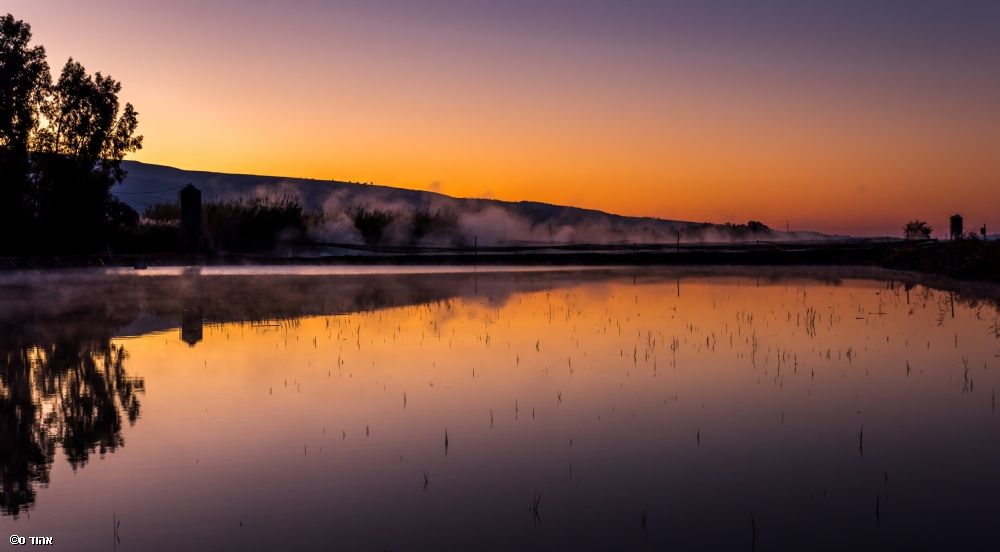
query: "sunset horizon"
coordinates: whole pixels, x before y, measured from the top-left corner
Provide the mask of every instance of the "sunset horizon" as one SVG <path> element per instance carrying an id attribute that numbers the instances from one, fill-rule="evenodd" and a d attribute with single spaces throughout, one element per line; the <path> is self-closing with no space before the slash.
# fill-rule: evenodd
<path id="1" fill-rule="evenodd" d="M 487 3 L 371 4 L 302 2 L 291 7 L 272 2 L 146 5 L 104 0 L 84 5 L 71 2 L 13 2 L 6 10 L 31 24 L 33 43 L 45 46 L 54 72 L 68 57 L 123 83 L 121 97 L 137 107 L 144 147 L 126 159 L 190 170 L 372 183 L 451 195 L 567 205 L 631 216 L 718 223 L 756 220 L 777 227 L 861 236 L 900 236 L 902 225 L 913 219 L 928 220 L 940 236 L 952 214 L 961 213 L 972 227 L 1000 228 L 994 205 L 1000 204 L 1000 88 L 998 39 L 991 30 L 998 9 L 987 3 L 832 4 L 727 6 L 698 3 L 610 5 L 594 1 L 568 7 L 558 2 L 501 6 Z M 91 32 L 111 24 L 116 33 Z"/>
<path id="2" fill-rule="evenodd" d="M 920 550 L 999 550 L 1000 426 L 1000 3 L 995 0 L 654 1 L 650 0 L 9 0 L 0 11 L 0 516 L 12 546 L 49 545 L 76 551 L 212 552 L 343 551 Z"/>

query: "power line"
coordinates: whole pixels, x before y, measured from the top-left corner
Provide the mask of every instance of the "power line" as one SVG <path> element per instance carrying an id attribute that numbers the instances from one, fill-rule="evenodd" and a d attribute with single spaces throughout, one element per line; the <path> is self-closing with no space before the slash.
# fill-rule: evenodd
<path id="1" fill-rule="evenodd" d="M 789 227 L 789 220 L 781 220 L 779 221 L 768 222 L 764 222 L 761 224 L 769 225 L 783 223 L 786 225 L 786 232 L 790 232 Z"/>
<path id="2" fill-rule="evenodd" d="M 139 195 L 161 193 L 176 190 L 184 187 L 186 185 L 180 185 L 175 187 L 161 190 L 141 192 L 113 192 L 121 195 Z"/>

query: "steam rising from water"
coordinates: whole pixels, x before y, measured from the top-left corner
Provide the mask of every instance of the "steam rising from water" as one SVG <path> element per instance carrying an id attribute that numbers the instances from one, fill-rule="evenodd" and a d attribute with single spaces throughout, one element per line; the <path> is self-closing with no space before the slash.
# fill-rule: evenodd
<path id="1" fill-rule="evenodd" d="M 122 199 L 141 211 L 151 203 L 175 201 L 175 191 L 159 195 L 141 190 L 164 190 L 175 184 L 190 182 L 202 190 L 206 200 L 227 200 L 251 197 L 296 197 L 307 214 L 306 237 L 315 241 L 352 244 L 456 246 L 500 246 L 524 243 L 544 244 L 687 243 L 767 240 L 782 241 L 804 239 L 815 240 L 831 237 L 811 232 L 783 232 L 770 229 L 760 223 L 738 224 L 709 224 L 644 217 L 627 217 L 591 210 L 526 201 L 508 202 L 490 199 L 458 198 L 430 192 L 344 182 L 191 172 L 134 163 L 127 166 L 131 174 L 123 189 Z"/>

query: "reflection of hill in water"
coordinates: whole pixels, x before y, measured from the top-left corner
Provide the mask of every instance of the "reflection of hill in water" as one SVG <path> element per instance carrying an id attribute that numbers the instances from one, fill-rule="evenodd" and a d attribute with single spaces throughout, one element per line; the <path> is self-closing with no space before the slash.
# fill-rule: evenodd
<path id="1" fill-rule="evenodd" d="M 11 273 L 0 275 L 0 507 L 5 514 L 15 516 L 33 507 L 36 485 L 46 486 L 56 450 L 62 450 L 74 469 L 85 466 L 93 453 L 104 454 L 124 445 L 123 418 L 133 425 L 140 416 L 139 396 L 144 392 L 144 380 L 126 372 L 127 349 L 111 344 L 116 335 L 135 335 L 181 327 L 181 337 L 192 345 L 200 340 L 203 323 L 256 322 L 366 311 L 446 301 L 459 298 L 486 300 L 499 306 L 515 293 L 557 289 L 582 283 L 614 280 L 620 283 L 676 282 L 680 293 L 683 281 L 698 278 L 759 278 L 761 283 L 808 282 L 837 286 L 844 279 L 874 279 L 909 288 L 919 284 L 949 291 L 948 302 L 988 306 L 994 317 L 1000 300 L 1000 286 L 952 283 L 919 276 L 864 269 L 840 268 L 681 267 L 605 270 L 398 274 L 203 276 L 196 273 L 176 276 L 138 276 L 132 273 L 77 271 L 38 273 Z"/>
<path id="2" fill-rule="evenodd" d="M 197 271 L 171 276 L 136 276 L 132 271 L 116 273 L 97 271 L 72 271 L 44 273 L 11 273 L 0 277 L 0 349 L 5 350 L 28 348 L 64 340 L 77 342 L 106 340 L 118 336 L 135 336 L 194 323 L 262 322 L 312 316 L 362 312 L 463 298 L 481 297 L 500 304 L 514 293 L 554 289 L 587 282 L 632 280 L 638 283 L 727 277 L 754 278 L 763 283 L 806 281 L 837 286 L 844 279 L 866 279 L 888 281 L 906 287 L 922 285 L 952 292 L 956 301 L 971 304 L 1000 304 L 1000 287 L 990 284 L 958 283 L 929 277 L 862 268 L 838 267 L 673 267 L 493 272 L 463 272 L 331 274 L 285 274 L 200 275 Z"/>
<path id="3" fill-rule="evenodd" d="M 255 322 L 368 311 L 449 300 L 454 298 L 482 296 L 494 301 L 504 301 L 514 292 L 556 288 L 576 282 L 608 278 L 611 273 L 624 278 L 623 271 L 547 271 L 480 273 L 467 272 L 402 274 L 203 276 L 193 273 L 177 276 L 136 276 L 130 273 L 108 274 L 97 271 L 73 271 L 40 275 L 18 274 L 0 278 L 0 347 L 18 348 L 67 336 L 77 339 L 106 339 L 120 335 L 136 335 L 180 327 L 185 320 L 195 319 L 200 323 Z"/>

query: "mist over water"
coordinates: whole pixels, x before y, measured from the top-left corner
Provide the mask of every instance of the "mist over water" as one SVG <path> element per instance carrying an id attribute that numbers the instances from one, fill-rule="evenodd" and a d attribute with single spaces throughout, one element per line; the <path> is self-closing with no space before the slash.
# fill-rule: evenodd
<path id="1" fill-rule="evenodd" d="M 1000 447 L 994 390 L 1000 386 L 1000 331 L 995 288 L 961 287 L 868 270 L 709 268 L 584 270 L 370 269 L 311 267 L 140 272 L 115 271 L 6 275 L 0 279 L 3 434 L 3 523 L 9 534 L 54 536 L 56 544 L 75 550 L 103 550 L 110 544 L 112 515 L 121 520 L 119 547 L 141 550 L 508 549 L 995 549 L 1000 477 L 994 466 Z M 90 441 L 67 439 L 67 428 L 109 419 Z"/>
<path id="2" fill-rule="evenodd" d="M 527 201 L 512 202 L 489 199 L 452 197 L 433 192 L 348 182 L 195 172 L 126 161 L 129 175 L 124 184 L 113 191 L 141 213 L 152 204 L 176 202 L 176 189 L 191 182 L 201 190 L 206 201 L 228 201 L 261 197 L 268 200 L 294 199 L 307 215 L 305 238 L 317 242 L 403 246 L 504 246 L 522 243 L 545 244 L 583 244 L 688 243 L 767 240 L 776 241 L 825 239 L 832 237 L 814 232 L 787 232 L 786 222 L 772 223 L 773 228 L 737 220 L 730 224 L 712 224 L 654 218 L 621 216 L 600 211 Z"/>

